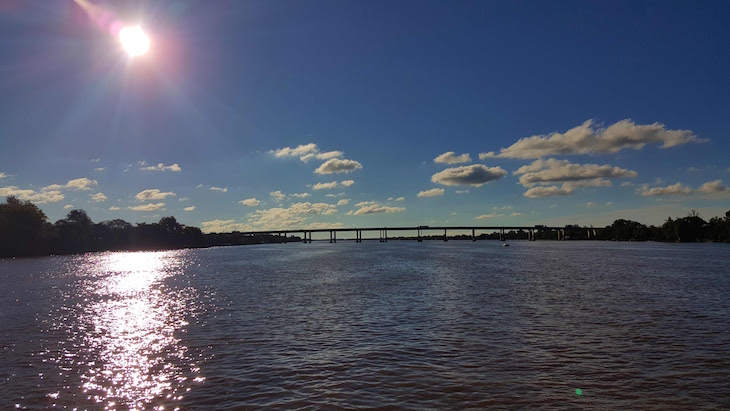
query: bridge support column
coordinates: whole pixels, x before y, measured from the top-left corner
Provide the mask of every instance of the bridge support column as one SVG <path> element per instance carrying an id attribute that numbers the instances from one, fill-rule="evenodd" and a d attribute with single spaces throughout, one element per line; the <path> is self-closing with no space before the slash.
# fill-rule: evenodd
<path id="1" fill-rule="evenodd" d="M 472 229 L 472 241 L 476 241 L 475 230 L 476 229 Z"/>
<path id="2" fill-rule="evenodd" d="M 337 240 L 336 235 L 337 232 L 335 231 L 333 231 L 333 241 L 335 244 Z"/>
<path id="3" fill-rule="evenodd" d="M 384 229 L 384 242 L 387 242 L 388 240 L 387 229 Z"/>
<path id="4" fill-rule="evenodd" d="M 444 229 L 444 235 L 443 240 L 444 242 L 448 241 L 447 235 L 447 231 L 448 230 Z"/>
<path id="5" fill-rule="evenodd" d="M 329 238 L 329 243 L 332 243 L 333 241 L 333 232 L 331 229 L 329 232 L 330 240 Z"/>
<path id="6" fill-rule="evenodd" d="M 361 237 L 361 232 L 360 230 L 356 230 L 356 241 L 357 243 L 361 243 L 362 242 Z"/>
<path id="7" fill-rule="evenodd" d="M 418 238 L 417 239 L 418 242 L 422 242 L 423 241 L 422 237 L 421 230 L 422 229 L 418 228 L 417 233 Z"/>
<path id="8" fill-rule="evenodd" d="M 500 241 L 504 241 L 504 229 L 500 229 L 500 233 L 499 237 Z"/>
<path id="9" fill-rule="evenodd" d="M 284 243 L 287 243 L 288 242 L 288 238 L 287 233 L 284 233 Z"/>

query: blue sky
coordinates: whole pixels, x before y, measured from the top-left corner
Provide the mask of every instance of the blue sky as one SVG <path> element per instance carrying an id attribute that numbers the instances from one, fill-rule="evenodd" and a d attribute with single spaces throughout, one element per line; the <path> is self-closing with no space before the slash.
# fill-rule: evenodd
<path id="1" fill-rule="evenodd" d="M 0 5 L 0 193 L 36 202 L 54 222 L 73 208 L 85 209 L 94 221 L 121 218 L 131 222 L 152 222 L 167 214 L 208 231 L 344 226 L 572 224 L 605 225 L 620 217 L 655 225 L 696 208 L 704 218 L 724 214 L 730 207 L 730 103 L 729 2 L 587 2 L 263 1 L 89 2 L 95 13 L 88 14 L 78 1 L 29 2 L 10 0 Z M 151 38 L 150 53 L 132 59 L 125 54 L 115 34 L 113 24 L 140 25 Z"/>

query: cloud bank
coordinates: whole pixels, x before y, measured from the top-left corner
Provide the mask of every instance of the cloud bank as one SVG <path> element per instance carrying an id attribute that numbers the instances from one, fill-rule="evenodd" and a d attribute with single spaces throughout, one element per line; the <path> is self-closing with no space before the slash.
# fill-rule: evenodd
<path id="1" fill-rule="evenodd" d="M 481 164 L 475 164 L 475 165 L 455 167 L 446 169 L 433 175 L 431 181 L 435 183 L 447 186 L 456 186 L 465 185 L 479 187 L 489 182 L 505 177 L 507 173 L 502 167 L 487 167 Z"/>

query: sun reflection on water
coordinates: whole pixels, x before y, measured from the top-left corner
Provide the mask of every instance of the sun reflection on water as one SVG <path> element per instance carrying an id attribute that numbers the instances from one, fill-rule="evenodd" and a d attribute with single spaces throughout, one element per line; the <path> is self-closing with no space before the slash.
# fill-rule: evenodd
<path id="1" fill-rule="evenodd" d="M 86 399 L 108 409 L 173 409 L 193 381 L 200 382 L 203 378 L 178 335 L 186 329 L 190 303 L 195 300 L 195 291 L 189 287 L 181 289 L 168 287 L 164 281 L 180 273 L 185 263 L 182 252 L 148 252 L 100 254 L 90 259 L 86 268 L 89 279 L 84 289 L 89 295 L 80 311 L 82 348 L 88 361 L 81 378 L 83 393 Z"/>

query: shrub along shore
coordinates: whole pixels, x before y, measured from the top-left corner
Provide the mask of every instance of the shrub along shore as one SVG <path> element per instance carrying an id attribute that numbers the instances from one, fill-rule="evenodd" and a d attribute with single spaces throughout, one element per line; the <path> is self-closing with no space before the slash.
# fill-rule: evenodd
<path id="1" fill-rule="evenodd" d="M 14 257 L 73 254 L 95 251 L 129 251 L 198 248 L 214 246 L 282 242 L 284 238 L 274 235 L 246 236 L 236 232 L 203 234 L 199 227 L 186 226 L 178 223 L 175 217 L 163 217 L 156 223 L 142 223 L 132 224 L 120 219 L 94 223 L 84 210 L 71 210 L 64 219 L 51 223 L 43 211 L 29 201 L 21 201 L 11 195 L 0 206 L 0 257 Z M 619 219 L 609 226 L 597 231 L 590 239 L 628 241 L 695 242 L 730 242 L 730 209 L 723 217 L 714 217 L 705 222 L 694 210 L 688 216 L 674 219 L 668 218 L 661 227 L 649 226 L 630 220 Z M 587 233 L 590 228 L 576 225 L 566 225 L 566 238 L 574 240 L 588 239 Z M 520 238 L 517 233 L 508 233 L 507 238 Z M 287 241 L 302 241 L 297 237 L 287 237 Z"/>

